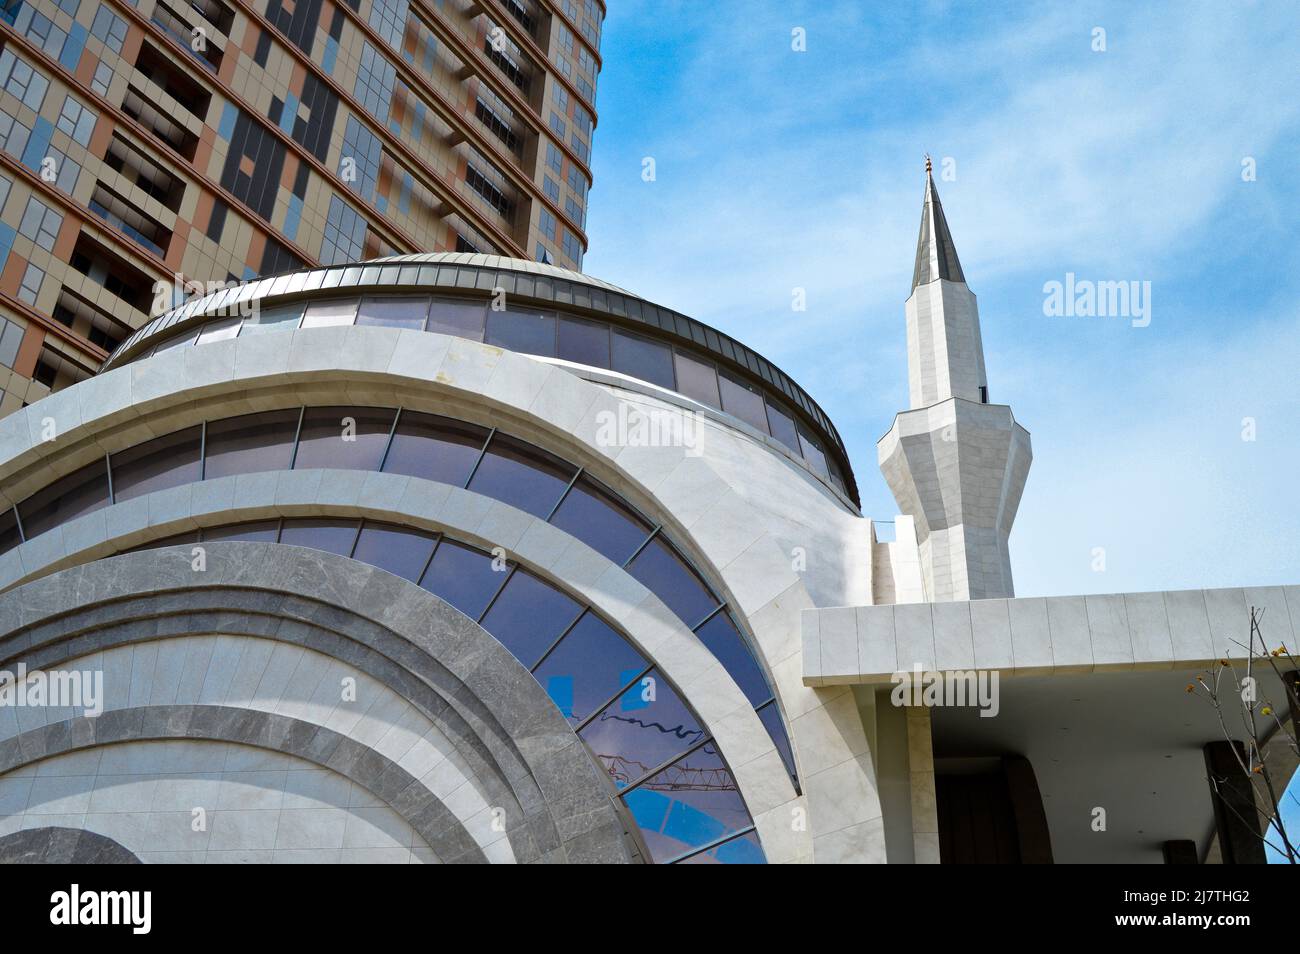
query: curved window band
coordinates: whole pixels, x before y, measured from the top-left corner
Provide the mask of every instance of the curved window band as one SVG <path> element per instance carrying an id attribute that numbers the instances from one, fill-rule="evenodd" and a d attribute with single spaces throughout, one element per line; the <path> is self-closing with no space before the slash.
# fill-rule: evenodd
<path id="1" fill-rule="evenodd" d="M 747 697 L 775 745 L 797 791 L 799 784 L 789 740 L 772 688 L 730 610 L 666 535 L 617 494 L 574 464 L 498 430 L 431 414 L 366 406 L 324 406 L 269 411 L 207 421 L 112 454 L 51 483 L 0 516 L 0 553 L 78 516 L 155 491 L 222 476 L 289 469 L 335 468 L 395 473 L 454 485 L 497 499 L 548 522 L 592 547 L 655 593 L 717 659 Z"/>
<path id="2" fill-rule="evenodd" d="M 449 602 L 499 640 L 534 675 L 607 772 L 654 862 L 764 863 L 765 859 L 734 777 L 709 733 L 669 680 L 593 608 L 572 599 L 530 571 L 449 536 L 366 519 L 286 518 L 215 526 L 151 541 L 131 550 L 144 550 L 176 545 L 238 540 L 286 543 L 330 551 L 394 572 Z M 585 651 L 596 633 L 610 651 L 595 654 Z M 521 593 L 526 612 L 501 612 L 502 607 L 514 603 Z M 616 724 L 617 732 L 591 732 L 592 725 Z M 545 663 L 563 658 L 565 665 L 542 668 Z M 578 652 L 565 652 L 569 642 L 579 643 Z"/>
<path id="3" fill-rule="evenodd" d="M 823 444 L 786 403 L 777 399 L 769 387 L 748 382 L 707 356 L 595 320 L 545 308 L 522 307 L 491 308 L 487 299 L 405 295 L 317 299 L 259 307 L 250 314 L 221 315 L 168 337 L 129 359 L 126 364 L 175 348 L 266 332 L 337 326 L 376 326 L 441 333 L 485 343 L 520 353 L 560 359 L 591 367 L 612 370 L 675 392 L 727 414 L 772 437 L 843 494 L 848 492 L 840 468 Z"/>

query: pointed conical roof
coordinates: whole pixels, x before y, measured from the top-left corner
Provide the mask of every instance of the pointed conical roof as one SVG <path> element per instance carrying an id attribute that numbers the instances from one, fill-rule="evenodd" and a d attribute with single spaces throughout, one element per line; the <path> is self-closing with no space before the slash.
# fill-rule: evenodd
<path id="1" fill-rule="evenodd" d="M 941 279 L 964 283 L 964 277 L 936 189 L 927 156 L 926 165 L 926 188 L 912 284 L 912 291 L 919 285 Z"/>

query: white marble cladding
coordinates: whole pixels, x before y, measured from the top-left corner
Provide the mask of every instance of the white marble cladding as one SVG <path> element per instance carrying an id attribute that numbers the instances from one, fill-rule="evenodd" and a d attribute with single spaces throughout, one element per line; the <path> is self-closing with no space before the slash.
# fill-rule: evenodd
<path id="1" fill-rule="evenodd" d="M 905 305 L 910 406 L 914 409 L 926 407 L 954 397 L 976 402 L 981 401 L 980 388 L 987 385 L 976 297 L 965 284 L 944 280 L 937 280 L 917 286 Z"/>
<path id="2" fill-rule="evenodd" d="M 340 774 L 288 754 L 233 743 L 207 740 L 149 740 L 65 753 L 0 776 L 0 833 L 50 826 L 79 829 L 110 837 L 145 863 L 438 863 L 435 854 L 403 818 L 368 791 Z"/>
<path id="3" fill-rule="evenodd" d="M 998 670 L 1009 674 L 1042 675 L 1141 669 L 1167 669 L 1205 664 L 1218 659 L 1244 659 L 1249 642 L 1251 608 L 1261 611 L 1260 626 L 1267 652 L 1284 645 L 1293 652 L 1300 638 L 1300 586 L 1263 587 L 1010 599 L 906 605 L 806 609 L 803 614 L 803 679 L 808 686 L 887 683 L 893 674 L 919 665 L 926 670 Z"/>
<path id="4" fill-rule="evenodd" d="M 989 405 L 956 398 L 932 406 L 900 413 L 877 446 L 880 467 L 903 513 L 914 517 L 926 598 L 935 601 L 1008 597 L 1014 594 L 1009 559 L 1008 540 L 1032 459 L 1030 437 L 1005 405 Z"/>

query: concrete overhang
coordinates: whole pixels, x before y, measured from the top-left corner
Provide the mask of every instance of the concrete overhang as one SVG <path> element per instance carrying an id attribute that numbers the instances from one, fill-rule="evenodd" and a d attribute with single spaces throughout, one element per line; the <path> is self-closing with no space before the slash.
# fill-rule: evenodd
<path id="1" fill-rule="evenodd" d="M 1230 701 L 1219 711 L 1202 692 L 1187 693 L 1199 674 L 1220 670 L 1219 660 L 1230 660 L 1237 677 L 1244 676 L 1252 608 L 1257 611 L 1265 646 L 1255 645 L 1259 699 L 1273 701 L 1286 719 L 1285 691 L 1272 669 L 1257 656 L 1283 645 L 1294 654 L 1300 625 L 1300 586 L 1265 587 L 833 608 L 803 611 L 804 682 L 811 686 L 853 684 L 876 689 L 877 705 L 888 704 L 894 674 L 918 667 L 929 672 L 996 671 L 996 711 L 982 715 L 978 704 L 930 707 L 935 772 L 941 775 L 975 759 L 1012 755 L 1026 756 L 1036 772 L 1056 862 L 1161 863 L 1164 841 L 1194 840 L 1201 860 L 1215 856 L 1213 807 L 1203 751 L 1205 743 L 1254 735 L 1264 744 L 1272 721 L 1261 717 L 1253 730 Z M 1273 752 L 1268 757 L 1276 785 L 1284 788 L 1295 766 L 1293 754 Z M 1221 688 L 1229 695 L 1235 686 L 1230 677 Z"/>

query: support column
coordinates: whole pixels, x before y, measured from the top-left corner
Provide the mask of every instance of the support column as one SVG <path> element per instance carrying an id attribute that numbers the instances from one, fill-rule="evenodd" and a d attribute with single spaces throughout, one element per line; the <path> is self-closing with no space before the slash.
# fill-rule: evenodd
<path id="1" fill-rule="evenodd" d="M 1266 857 L 1259 814 L 1256 810 L 1253 787 L 1243 767 L 1246 759 L 1245 747 L 1241 742 L 1221 740 L 1208 743 L 1203 748 L 1223 864 L 1266 864 Z"/>
<path id="2" fill-rule="evenodd" d="M 932 740 L 931 714 L 929 708 L 910 706 L 905 708 L 907 733 L 911 810 L 915 862 L 919 864 L 939 864 L 940 859 L 937 805 Z"/>

